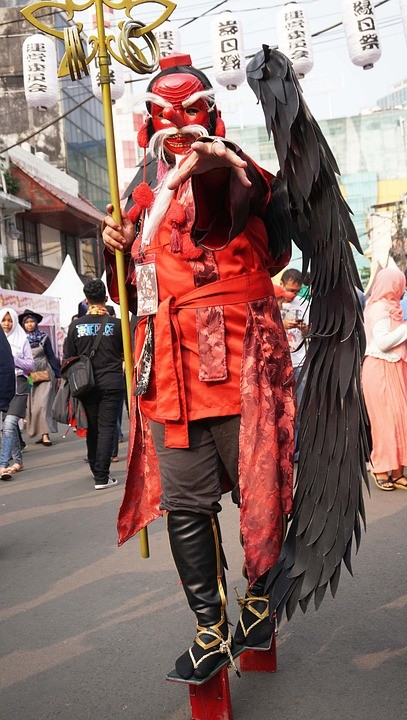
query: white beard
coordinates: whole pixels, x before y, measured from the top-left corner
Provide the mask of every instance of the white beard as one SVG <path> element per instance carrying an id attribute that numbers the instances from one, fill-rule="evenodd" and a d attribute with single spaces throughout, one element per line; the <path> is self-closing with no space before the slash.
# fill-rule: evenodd
<path id="1" fill-rule="evenodd" d="M 201 136 L 208 136 L 208 131 L 203 126 L 196 124 L 198 125 L 191 125 L 178 129 L 174 127 L 170 127 L 165 129 L 159 130 L 151 137 L 149 144 L 149 151 L 152 157 L 162 161 L 168 165 L 168 160 L 165 154 L 164 141 L 165 143 L 166 138 L 176 135 L 193 135 L 197 138 Z"/>
<path id="2" fill-rule="evenodd" d="M 146 217 L 144 224 L 142 238 L 141 247 L 148 246 L 157 231 L 160 224 L 170 204 L 175 190 L 168 190 L 168 183 L 176 172 L 179 164 L 186 155 L 175 155 L 175 167 L 170 170 L 165 176 L 161 184 L 156 191 L 156 196 L 151 211 Z M 181 129 L 171 128 L 156 132 L 151 139 L 149 145 L 149 150 L 152 156 L 162 160 L 168 165 L 167 161 L 164 154 L 164 141 L 169 136 L 177 134 L 192 134 L 198 136 L 208 136 L 208 132 L 203 126 L 197 125 L 191 125 Z"/>
<path id="3" fill-rule="evenodd" d="M 157 193 L 151 210 L 146 217 L 144 224 L 142 236 L 141 247 L 148 246 L 157 231 L 160 224 L 169 206 L 175 190 L 168 189 L 168 183 L 169 181 L 177 171 L 177 166 L 182 158 L 184 156 L 176 156 L 177 160 L 179 158 L 178 162 L 175 167 L 166 174 L 159 188 L 157 188 Z"/>

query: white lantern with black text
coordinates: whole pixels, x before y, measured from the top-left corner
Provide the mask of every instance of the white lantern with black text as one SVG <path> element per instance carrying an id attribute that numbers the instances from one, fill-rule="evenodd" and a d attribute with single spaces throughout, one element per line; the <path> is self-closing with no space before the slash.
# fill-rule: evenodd
<path id="1" fill-rule="evenodd" d="M 154 30 L 154 34 L 159 46 L 160 52 L 160 56 L 163 58 L 175 53 L 179 53 L 181 49 L 180 33 L 177 27 L 170 21 L 166 21 Z"/>
<path id="2" fill-rule="evenodd" d="M 298 77 L 303 78 L 312 68 L 314 63 L 311 36 L 307 15 L 299 3 L 295 2 L 287 2 L 278 14 L 277 20 L 278 47 L 291 61 Z"/>
<path id="3" fill-rule="evenodd" d="M 46 110 L 54 106 L 57 101 L 58 97 L 57 62 L 56 48 L 52 39 L 41 33 L 37 33 L 26 38 L 22 46 L 24 86 L 26 100 L 29 107 L 37 108 L 39 110 Z"/>
<path id="4" fill-rule="evenodd" d="M 400 0 L 400 9 L 404 28 L 404 32 L 407 40 L 407 0 Z"/>
<path id="5" fill-rule="evenodd" d="M 242 27 L 239 19 L 228 11 L 217 16 L 212 22 L 212 53 L 215 78 L 218 83 L 230 90 L 234 89 L 245 81 L 246 77 Z"/>
<path id="6" fill-rule="evenodd" d="M 110 56 L 109 72 L 110 78 L 110 88 L 112 101 L 115 101 L 119 99 L 123 96 L 125 88 L 124 79 L 124 69 L 122 64 Z M 100 79 L 100 72 L 97 63 L 97 58 L 95 58 L 89 65 L 90 74 L 93 94 L 100 100 L 102 99 L 102 93 Z"/>
<path id="7" fill-rule="evenodd" d="M 353 63 L 366 69 L 371 69 L 381 56 L 381 49 L 378 31 L 378 26 L 374 7 L 373 0 L 343 0 L 342 5 L 342 17 L 348 48 L 350 58 Z"/>

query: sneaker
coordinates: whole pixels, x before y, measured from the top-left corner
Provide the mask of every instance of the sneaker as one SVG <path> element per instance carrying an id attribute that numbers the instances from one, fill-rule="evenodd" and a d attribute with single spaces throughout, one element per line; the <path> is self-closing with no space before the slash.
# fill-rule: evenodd
<path id="1" fill-rule="evenodd" d="M 113 478 L 110 475 L 106 483 L 96 483 L 95 486 L 95 490 L 97 490 L 109 488 L 118 485 L 118 480 Z"/>

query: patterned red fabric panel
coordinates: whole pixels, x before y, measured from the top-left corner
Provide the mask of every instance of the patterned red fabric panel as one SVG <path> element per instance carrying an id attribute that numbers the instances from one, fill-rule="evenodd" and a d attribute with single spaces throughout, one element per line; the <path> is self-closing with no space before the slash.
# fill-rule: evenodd
<path id="1" fill-rule="evenodd" d="M 253 582 L 277 561 L 283 538 L 282 516 L 292 511 L 295 402 L 293 396 L 294 378 L 292 365 L 277 304 L 274 299 L 268 298 L 249 303 L 242 364 L 241 387 L 242 409 L 239 450 L 239 463 L 241 510 L 241 529 L 244 541 L 245 559 L 249 582 Z"/>
<path id="2" fill-rule="evenodd" d="M 197 309 L 196 314 L 197 336 L 200 364 L 198 377 L 200 381 L 224 381 L 227 377 L 225 331 L 224 313 L 221 305 L 209 308 Z M 194 281 L 196 288 L 221 279 L 214 253 L 206 250 L 202 258 L 196 261 L 189 261 L 194 274 Z"/>
<path id="3" fill-rule="evenodd" d="M 220 279 L 220 275 L 215 256 L 213 252 L 206 250 L 202 258 L 198 260 L 190 260 L 189 262 L 193 273 L 195 286 L 200 287 L 209 283 L 216 281 Z"/>
<path id="4" fill-rule="evenodd" d="M 198 377 L 200 381 L 221 381 L 227 379 L 226 355 L 224 315 L 222 306 L 215 306 L 208 308 L 196 309 L 197 334 L 200 364 Z"/>

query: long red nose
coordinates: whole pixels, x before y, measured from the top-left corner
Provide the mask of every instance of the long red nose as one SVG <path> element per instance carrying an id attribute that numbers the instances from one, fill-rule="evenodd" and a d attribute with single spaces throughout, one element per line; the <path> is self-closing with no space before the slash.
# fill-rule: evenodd
<path id="1" fill-rule="evenodd" d="M 165 107 L 162 112 L 163 117 L 168 120 L 172 123 L 179 128 L 183 127 L 184 123 L 184 119 L 182 113 L 178 111 L 172 107 Z"/>

